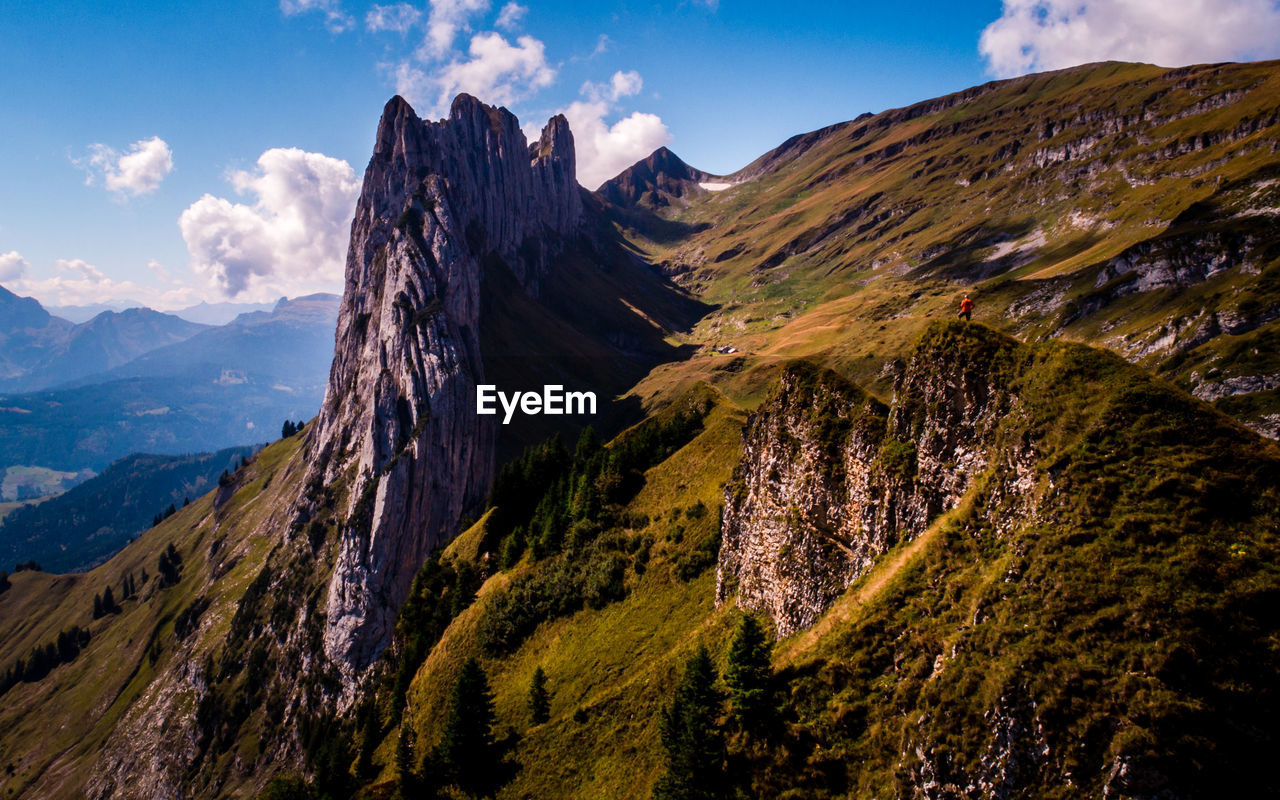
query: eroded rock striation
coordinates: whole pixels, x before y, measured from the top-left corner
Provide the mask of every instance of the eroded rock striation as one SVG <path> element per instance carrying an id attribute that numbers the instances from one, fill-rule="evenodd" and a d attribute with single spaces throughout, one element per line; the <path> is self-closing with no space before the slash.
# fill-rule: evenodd
<path id="1" fill-rule="evenodd" d="M 348 677 L 371 661 L 387 641 L 414 574 L 432 548 L 454 533 L 464 511 L 481 503 L 493 473 L 496 431 L 491 419 L 474 414 L 475 387 L 485 376 L 479 348 L 481 285 L 487 268 L 510 268 L 526 292 L 535 297 L 560 243 L 576 235 L 583 206 L 575 175 L 573 137 L 563 116 L 552 118 L 536 143 L 528 144 L 514 115 L 462 94 L 454 101 L 448 118 L 438 122 L 421 121 L 402 98 L 393 98 L 384 110 L 353 222 L 333 363 L 325 401 L 309 443 L 310 485 L 327 485 L 346 478 L 349 498 L 336 567 L 329 585 L 324 642 L 325 655 Z"/>
<path id="2" fill-rule="evenodd" d="M 895 376 L 895 401 L 890 409 L 833 372 L 800 362 L 786 367 L 773 393 L 751 417 L 744 433 L 743 455 L 726 495 L 717 578 L 717 603 L 723 603 L 736 594 L 740 606 L 769 614 L 783 636 L 807 627 L 851 584 L 868 571 L 878 557 L 892 547 L 920 535 L 939 515 L 958 506 L 977 476 L 996 467 L 1001 479 L 986 491 L 1030 503 L 1032 448 L 1027 442 L 1002 443 L 997 431 L 1007 415 L 1018 413 L 1016 396 L 1008 389 L 1005 371 L 1013 368 L 1014 348 L 1002 337 L 956 337 L 940 334 L 927 338 Z"/>

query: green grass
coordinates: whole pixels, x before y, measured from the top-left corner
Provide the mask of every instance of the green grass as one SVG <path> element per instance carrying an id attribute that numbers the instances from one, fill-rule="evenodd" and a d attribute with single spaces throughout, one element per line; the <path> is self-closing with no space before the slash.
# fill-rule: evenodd
<path id="1" fill-rule="evenodd" d="M 1270 521 L 1280 512 L 1280 449 L 1260 442 L 1233 421 L 1106 352 L 1062 342 L 1030 348 L 983 326 L 950 322 L 933 325 L 917 340 L 905 370 L 909 381 L 949 380 L 960 370 L 1019 400 L 991 433 L 992 447 L 1030 442 L 1036 455 L 1032 493 L 1013 497 L 1001 488 L 1010 468 L 997 459 L 956 508 L 917 540 L 891 550 L 812 629 L 780 643 L 778 660 L 790 697 L 786 727 L 757 754 L 750 780 L 761 797 L 804 786 L 808 797 L 879 796 L 907 793 L 919 764 L 915 744 L 958 780 L 971 782 L 999 743 L 991 714 L 1003 713 L 1040 732 L 1056 760 L 1020 777 L 1048 797 L 1071 796 L 1064 769 L 1084 791 L 1097 793 L 1115 758 L 1129 758 L 1138 772 L 1201 786 L 1235 779 L 1259 754 L 1234 726 L 1265 725 L 1267 675 L 1276 665 L 1259 601 L 1280 588 L 1280 542 Z M 479 632 L 505 588 L 549 563 L 528 561 L 493 575 L 431 653 L 412 684 L 409 706 L 420 755 L 439 737 L 451 680 L 466 657 L 480 656 L 497 696 L 499 730 L 514 730 L 516 774 L 498 796 L 646 798 L 662 768 L 656 718 L 690 651 L 704 643 L 722 659 L 735 611 L 714 608 L 712 572 L 682 582 L 673 568 L 698 537 L 685 510 L 698 501 L 716 509 L 736 458 L 742 410 L 722 397 L 702 435 L 646 475 L 646 485 L 626 509 L 644 524 L 621 532 L 653 542 L 644 573 L 628 572 L 625 600 L 544 623 L 510 655 L 486 655 Z M 541 665 L 551 680 L 552 716 L 545 724 L 532 725 L 526 701 L 530 675 Z M 475 557 L 480 524 L 449 550 L 454 558 Z M 907 385 L 895 414 L 928 414 Z M 1212 767 L 1191 753 L 1213 747 Z M 378 752 L 389 759 L 394 730 Z M 1232 504 L 1236 490 L 1253 502 Z M 842 402 L 865 404 L 856 391 Z M 905 453 L 882 457 L 905 465 Z"/>
<path id="2" fill-rule="evenodd" d="M 60 630 L 74 623 L 90 628 L 92 640 L 73 662 L 59 667 L 39 683 L 17 685 L 7 693 L 0 714 L 0 762 L 16 767 L 5 788 L 40 796 L 66 796 L 80 791 L 108 738 L 137 714 L 146 711 L 147 701 L 169 669 L 176 648 L 172 619 L 200 595 L 212 602 L 201 621 L 205 627 L 184 656 L 198 660 L 219 644 L 231 611 L 272 544 L 268 539 L 252 535 L 288 496 L 289 481 L 282 479 L 301 439 L 295 438 L 267 447 L 236 477 L 248 484 L 232 496 L 235 517 L 218 521 L 211 492 L 138 538 L 108 562 L 87 573 L 59 576 L 25 571 L 11 576 L 12 588 L 0 595 L 0 668 L 6 668 L 33 647 L 52 640 Z M 138 577 L 145 568 L 152 580 L 141 586 L 137 600 L 122 601 L 123 613 L 91 621 L 92 597 L 111 585 L 119 598 L 120 583 L 129 572 Z M 162 590 L 156 583 L 156 555 L 172 542 L 185 561 L 179 584 Z M 265 498 L 260 488 L 268 476 L 275 476 L 275 494 Z M 159 661 L 152 665 L 146 651 L 153 640 L 158 642 Z"/>
<path id="3" fill-rule="evenodd" d="M 703 433 L 656 468 L 602 537 L 626 545 L 625 598 L 545 622 L 501 658 L 486 652 L 479 631 L 510 585 L 553 567 L 554 557 L 501 570 L 483 551 L 488 521 L 481 519 L 446 548 L 446 558 L 474 562 L 486 578 L 476 598 L 449 626 L 413 678 L 406 720 L 423 755 L 439 737 L 448 688 L 466 657 L 479 655 L 495 689 L 500 729 L 515 729 L 518 772 L 501 797 L 647 797 L 661 769 L 655 718 L 689 653 L 701 643 L 722 654 L 736 610 L 714 608 L 714 570 L 680 576 L 713 536 L 747 414 L 763 406 L 784 366 L 799 358 L 833 369 L 903 415 L 930 413 L 894 388 L 914 353 L 917 378 L 971 363 L 1023 404 L 995 432 L 1001 445 L 1034 445 L 1034 514 L 1011 508 L 996 463 L 927 535 L 892 551 L 817 624 L 821 635 L 781 643 L 791 708 L 781 736 L 756 759 L 757 796 L 893 796 L 911 794 L 917 746 L 934 755 L 940 781 L 967 781 L 993 749 L 992 717 L 1004 714 L 1043 734 L 1057 761 L 1035 767 L 1045 797 L 1098 794 L 1110 764 L 1124 756 L 1138 774 L 1165 773 L 1194 788 L 1210 771 L 1265 763 L 1262 715 L 1276 711 L 1266 682 L 1277 667 L 1267 609 L 1276 590 L 1276 451 L 1229 418 L 1117 358 L 1070 341 L 1108 346 L 1188 389 L 1193 376 L 1273 373 L 1272 323 L 1237 337 L 1215 336 L 1171 360 L 1168 350 L 1137 354 L 1176 322 L 1175 345 L 1190 347 L 1197 318 L 1270 309 L 1280 301 L 1271 231 L 1250 247 L 1251 269 L 1232 268 L 1193 286 L 1117 296 L 1129 279 L 1099 280 L 1104 262 L 1145 241 L 1189 247 L 1185 237 L 1237 226 L 1234 214 L 1274 199 L 1253 193 L 1276 166 L 1273 129 L 1168 157 L 1160 148 L 1235 128 L 1280 108 L 1280 76 L 1274 63 L 1197 68 L 1173 74 L 1149 65 L 1103 65 L 997 83 L 959 104 L 924 113 L 893 110 L 813 137 L 811 148 L 731 188 L 662 213 L 683 235 L 650 240 L 630 229 L 628 247 L 673 271 L 691 296 L 673 292 L 614 253 L 605 268 L 568 258 L 542 293 L 548 309 L 524 297 L 496 265 L 486 298 L 485 367 L 504 381 L 540 380 L 527 362 L 548 352 L 620 396 L 614 428 L 695 397 L 715 402 Z M 70 624 L 86 624 L 93 594 L 146 566 L 172 541 L 187 564 L 180 584 L 126 603 L 124 613 L 92 622 L 89 650 L 38 684 L 16 686 L 0 711 L 0 762 L 16 766 L 3 788 L 56 797 L 82 784 L 110 736 L 154 735 L 143 718 L 149 708 L 191 709 L 195 695 L 181 685 L 179 659 L 198 664 L 252 643 L 233 630 L 232 618 L 266 565 L 286 582 L 243 617 L 258 620 L 322 597 L 333 545 L 306 561 L 282 544 L 283 516 L 304 490 L 297 437 L 268 447 L 228 492 L 204 496 L 89 574 L 59 577 L 21 572 L 0 599 L 0 669 Z M 195 779 L 225 794 L 242 792 L 274 767 L 272 716 L 256 707 Z M 1034 151 L 1074 143 L 1092 128 L 1069 123 L 1076 108 L 1149 115 L 1141 137 L 1123 125 L 1074 161 L 1037 168 Z M 551 720 L 533 727 L 524 700 L 535 667 L 546 669 L 552 694 Z M 381 730 L 372 798 L 388 787 L 398 730 Z M 173 620 L 202 596 L 209 601 L 198 636 L 176 643 Z M 1244 418 L 1275 410 L 1275 397 L 1246 397 L 1219 404 Z M 1175 119 L 1196 102 L 1231 89 L 1247 92 L 1241 102 Z M 962 292 L 976 290 L 978 325 L 950 323 Z M 1045 242 L 997 268 L 987 262 L 1001 243 Z M 911 452 L 884 451 L 880 466 L 905 478 L 914 466 Z M 214 687 L 228 701 L 256 688 L 235 674 Z M 642 351 L 615 362 L 605 344 L 615 333 Z M 296 674 L 282 656 L 264 690 L 274 691 Z M 1069 321 L 1066 312 L 1094 299 L 1099 310 Z M 1029 349 L 981 323 L 1028 341 L 1061 340 Z M 1061 298 L 1041 310 L 1025 307 L 1038 294 Z M 236 756 L 262 771 L 238 772 Z M 341 484 L 331 505 L 346 508 Z"/>

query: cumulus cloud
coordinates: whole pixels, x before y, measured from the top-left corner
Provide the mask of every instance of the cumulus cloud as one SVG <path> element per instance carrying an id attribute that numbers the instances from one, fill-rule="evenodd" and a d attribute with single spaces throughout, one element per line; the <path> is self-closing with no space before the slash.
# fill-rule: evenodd
<path id="1" fill-rule="evenodd" d="M 634 112 L 610 125 L 605 119 L 614 113 L 618 99 L 638 94 L 643 86 L 641 76 L 634 71 L 624 72 L 615 72 L 607 84 L 584 84 L 582 92 L 588 99 L 573 103 L 563 111 L 574 135 L 578 181 L 585 187 L 593 189 L 658 148 L 669 143 L 672 137 L 667 127 L 658 116 L 650 113 Z"/>
<path id="2" fill-rule="evenodd" d="M 406 3 L 399 3 L 392 5 L 375 5 L 367 12 L 365 20 L 367 29 L 372 32 L 391 31 L 403 34 L 407 33 L 421 18 L 421 11 Z"/>
<path id="3" fill-rule="evenodd" d="M 0 281 L 12 281 L 22 278 L 26 273 L 29 265 L 23 257 L 16 251 L 11 251 L 0 255 Z"/>
<path id="4" fill-rule="evenodd" d="M 486 32 L 472 36 L 467 58 L 453 61 L 443 67 L 428 81 L 437 87 L 436 108 L 445 108 L 456 94 L 463 92 L 471 94 L 490 104 L 509 105 L 553 84 L 556 74 L 556 70 L 547 63 L 544 43 L 530 36 L 520 36 L 513 44 L 497 32 Z"/>
<path id="5" fill-rule="evenodd" d="M 1280 56 L 1280 7 L 1275 0 L 1181 0 L 1173 4 L 1164 0 L 1004 0 L 1002 16 L 985 28 L 978 47 L 992 75 L 1005 77 L 1105 60 L 1143 61 L 1167 66 Z"/>
<path id="6" fill-rule="evenodd" d="M 121 153 L 104 144 L 96 143 L 89 147 L 89 155 L 81 159 L 73 159 L 73 163 L 86 171 L 86 185 L 92 185 L 101 180 L 106 188 L 122 198 L 156 192 L 163 180 L 173 169 L 172 151 L 167 143 L 158 136 L 132 143 L 126 152 Z"/>
<path id="7" fill-rule="evenodd" d="M 261 300 L 322 290 L 332 290 L 341 284 L 349 227 L 361 184 L 346 161 L 291 148 L 266 150 L 258 160 L 256 170 L 234 172 L 229 179 L 238 193 L 254 197 L 252 204 L 240 203 L 206 194 L 181 213 L 179 226 L 191 258 L 191 268 L 227 296 Z"/>
<path id="8" fill-rule="evenodd" d="M 604 100 L 613 102 L 625 97 L 633 96 L 639 93 L 643 87 L 643 80 L 637 71 L 616 71 L 609 81 L 603 84 L 588 82 L 583 84 L 581 93 L 593 101 Z"/>
<path id="9" fill-rule="evenodd" d="M 424 60 L 443 57 L 449 53 L 458 34 L 469 28 L 469 21 L 475 15 L 488 10 L 490 0 L 431 0 L 431 8 L 428 16 L 426 40 L 419 52 L 419 57 Z"/>
<path id="10" fill-rule="evenodd" d="M 528 8 L 512 0 L 504 5 L 500 11 L 495 23 L 496 26 L 505 30 L 512 31 L 517 29 L 528 11 Z"/>
<path id="11" fill-rule="evenodd" d="M 280 0 L 280 10 L 286 16 L 292 16 L 312 12 L 318 12 L 324 15 L 326 29 L 333 33 L 341 33 L 354 27 L 355 21 L 342 7 L 340 0 Z"/>

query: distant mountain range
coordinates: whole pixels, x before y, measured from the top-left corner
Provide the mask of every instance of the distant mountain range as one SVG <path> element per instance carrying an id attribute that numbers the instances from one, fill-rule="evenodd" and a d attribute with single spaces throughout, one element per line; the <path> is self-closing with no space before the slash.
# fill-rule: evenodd
<path id="1" fill-rule="evenodd" d="M 123 364 L 152 349 L 187 339 L 207 327 L 149 309 L 135 308 L 122 311 L 104 311 L 80 325 L 50 314 L 35 299 L 19 297 L 0 287 L 0 391 L 32 391 L 49 387 Z"/>
<path id="2" fill-rule="evenodd" d="M 202 301 L 198 304 L 168 313 L 191 322 L 209 325 L 220 325 L 228 323 L 240 314 L 255 311 L 270 311 L 274 303 L 240 303 L 228 302 L 210 303 Z M 73 323 L 84 323 L 106 311 L 118 312 L 130 309 L 146 307 L 144 303 L 128 300 L 97 304 L 52 306 L 48 307 L 49 312 Z"/>
<path id="3" fill-rule="evenodd" d="M 164 515 L 169 507 L 177 508 L 211 490 L 224 470 L 234 471 L 242 459 L 252 456 L 255 447 L 245 446 L 209 453 L 175 456 L 135 454 L 116 461 L 97 476 L 45 502 L 15 509 L 0 521 L 0 563 L 7 569 L 16 563 L 33 560 L 50 572 L 84 571 L 105 560 L 136 535 L 150 527 L 156 515 Z"/>
<path id="4" fill-rule="evenodd" d="M 274 437 L 284 419 L 308 419 L 319 408 L 331 358 L 338 297 L 323 294 L 279 302 L 271 311 L 252 310 L 217 328 L 146 309 L 104 312 L 85 324 L 75 325 L 51 315 L 35 301 L 0 289 L 0 365 L 7 379 L 0 384 L 12 393 L 0 395 L 0 467 L 35 466 L 64 471 L 100 470 L 116 459 L 135 452 L 182 453 L 197 450 L 215 450 Z"/>

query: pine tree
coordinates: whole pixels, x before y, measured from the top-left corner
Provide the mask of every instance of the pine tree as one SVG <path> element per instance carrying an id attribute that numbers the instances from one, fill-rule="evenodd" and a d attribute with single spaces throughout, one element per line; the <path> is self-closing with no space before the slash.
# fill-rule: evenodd
<path id="1" fill-rule="evenodd" d="M 440 746 L 440 759 L 452 783 L 472 794 L 483 794 L 492 782 L 495 750 L 492 729 L 495 716 L 493 695 L 490 690 L 487 678 L 478 661 L 473 656 L 464 664 L 452 692 L 444 734 Z"/>
<path id="2" fill-rule="evenodd" d="M 281 438 L 289 438 L 297 433 L 297 426 L 290 420 L 286 420 L 283 424 L 281 434 Z"/>
<path id="3" fill-rule="evenodd" d="M 120 610 L 116 603 L 110 586 L 105 588 L 102 596 L 101 605 L 103 614 L 115 613 Z"/>
<path id="4" fill-rule="evenodd" d="M 532 676 L 529 693 L 529 702 L 532 720 L 535 725 L 543 723 L 549 719 L 550 705 L 550 698 L 547 688 L 547 682 L 545 672 L 539 665 Z"/>
<path id="5" fill-rule="evenodd" d="M 770 661 L 770 650 L 764 628 L 755 616 L 743 615 L 729 649 L 725 674 L 725 682 L 729 690 L 730 705 L 735 717 L 747 730 L 758 730 L 773 715 L 774 701 L 771 683 L 772 671 Z"/>
<path id="6" fill-rule="evenodd" d="M 98 619 L 103 616 L 102 599 L 100 594 L 95 594 L 93 602 L 93 606 L 92 619 Z"/>
<path id="7" fill-rule="evenodd" d="M 725 796 L 725 742 L 717 723 L 722 699 L 715 686 L 717 676 L 708 651 L 703 647 L 690 659 L 670 705 L 663 709 L 660 721 L 660 733 L 666 761 L 666 771 L 655 786 L 653 797 L 657 800 L 716 800 Z"/>
<path id="8" fill-rule="evenodd" d="M 588 425 L 581 432 L 576 443 L 573 459 L 576 464 L 585 464 L 600 449 L 600 445 L 598 437 L 592 426 Z"/>

